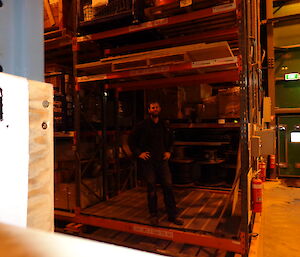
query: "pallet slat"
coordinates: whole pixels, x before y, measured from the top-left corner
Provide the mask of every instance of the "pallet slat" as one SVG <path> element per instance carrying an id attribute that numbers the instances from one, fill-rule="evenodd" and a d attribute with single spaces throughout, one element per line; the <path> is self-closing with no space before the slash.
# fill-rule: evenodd
<path id="1" fill-rule="evenodd" d="M 213 232 L 218 224 L 217 220 L 226 199 L 227 194 L 223 194 L 219 192 L 212 192 L 199 190 L 187 189 L 183 190 L 179 189 L 174 190 L 176 200 L 178 209 L 181 210 L 178 216 L 184 220 L 184 225 L 180 226 L 170 223 L 167 219 L 167 214 L 164 208 L 163 195 L 159 188 L 158 195 L 159 226 L 164 227 L 180 229 L 185 229 L 193 231 L 202 231 Z M 95 205 L 82 211 L 86 215 L 90 215 L 127 221 L 141 224 L 150 225 L 149 215 L 147 205 L 147 196 L 145 188 L 137 188 L 128 191 L 107 201 Z"/>

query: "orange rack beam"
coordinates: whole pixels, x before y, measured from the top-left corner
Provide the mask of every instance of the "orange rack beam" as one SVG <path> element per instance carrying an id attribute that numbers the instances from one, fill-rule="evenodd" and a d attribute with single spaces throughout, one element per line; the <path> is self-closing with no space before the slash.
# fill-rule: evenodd
<path id="1" fill-rule="evenodd" d="M 120 54 L 126 52 L 130 52 L 145 49 L 163 47 L 161 46 L 171 45 L 173 46 L 183 44 L 195 42 L 207 42 L 226 39 L 230 38 L 237 38 L 238 34 L 238 27 L 233 27 L 235 28 L 224 29 L 211 31 L 202 33 L 182 36 L 180 37 L 172 38 L 145 43 L 127 46 L 109 49 L 106 49 L 105 52 L 108 55 L 115 55 Z"/>
<path id="2" fill-rule="evenodd" d="M 196 82 L 206 83 L 210 84 L 217 83 L 230 82 L 234 82 L 239 80 L 239 73 L 237 69 L 233 69 L 231 70 L 214 72 L 202 74 L 186 76 L 167 78 L 156 79 L 150 80 L 137 81 L 127 82 L 120 83 L 108 84 L 108 88 L 116 88 L 122 91 L 129 91 L 134 90 L 151 88 L 152 89 L 162 87 L 171 87 L 176 86 L 180 84 L 180 86 L 187 86 L 187 83 Z"/>
<path id="3" fill-rule="evenodd" d="M 88 225 L 110 229 L 152 237 L 157 238 L 174 241 L 175 242 L 184 243 L 226 250 L 232 252 L 243 254 L 245 251 L 244 245 L 244 241 L 243 233 L 240 234 L 240 240 L 236 240 L 225 238 L 218 237 L 211 235 L 180 231 L 175 229 L 171 229 L 138 224 L 116 220 L 108 219 L 104 218 L 85 215 L 77 214 L 73 216 L 70 215 L 66 216 L 60 214 L 56 214 L 54 218 L 76 223 L 80 223 Z"/>
<path id="4" fill-rule="evenodd" d="M 92 81 L 110 80 L 115 79 L 127 78 L 148 75 L 163 73 L 168 73 L 184 71 L 186 70 L 201 69 L 213 67 L 217 69 L 227 65 L 237 65 L 237 57 L 228 57 L 224 58 L 217 59 L 204 61 L 189 62 L 180 64 L 168 65 L 132 70 L 128 71 L 115 72 L 107 74 L 92 75 L 88 76 L 77 77 L 77 81 L 80 83 Z"/>

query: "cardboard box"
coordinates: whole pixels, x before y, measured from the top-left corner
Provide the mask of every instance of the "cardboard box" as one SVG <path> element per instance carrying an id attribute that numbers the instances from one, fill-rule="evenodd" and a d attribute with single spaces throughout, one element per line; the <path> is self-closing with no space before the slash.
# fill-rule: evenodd
<path id="1" fill-rule="evenodd" d="M 197 107 L 197 115 L 199 119 L 213 119 L 218 118 L 218 97 L 216 96 L 212 96 L 204 99 L 202 104 L 198 104 Z"/>
<path id="2" fill-rule="evenodd" d="M 219 117 L 222 118 L 239 118 L 240 116 L 240 95 L 220 95 L 218 96 L 219 106 Z"/>
<path id="3" fill-rule="evenodd" d="M 185 102 L 188 103 L 198 103 L 202 100 L 201 99 L 209 98 L 212 94 L 212 88 L 210 85 L 206 84 L 198 84 L 200 85 L 189 86 L 183 87 L 185 95 Z"/>

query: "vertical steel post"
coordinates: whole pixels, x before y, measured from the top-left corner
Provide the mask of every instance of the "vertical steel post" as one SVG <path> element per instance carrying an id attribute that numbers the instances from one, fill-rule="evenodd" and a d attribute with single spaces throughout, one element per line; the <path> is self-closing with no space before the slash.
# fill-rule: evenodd
<path id="1" fill-rule="evenodd" d="M 74 137 L 74 146 L 73 144 L 75 154 L 76 162 L 75 180 L 76 184 L 76 206 L 79 210 L 81 206 L 81 164 L 80 143 L 81 138 L 80 133 L 80 113 L 81 109 L 80 104 L 80 87 L 77 81 L 74 83 L 76 83 L 74 93 L 74 107 L 75 105 L 74 112 L 74 132 L 75 130 Z M 77 54 L 72 53 L 75 55 Z"/>
<path id="2" fill-rule="evenodd" d="M 137 117 L 137 93 L 138 92 L 134 91 L 134 95 L 133 98 L 134 96 L 133 111 L 133 124 L 131 125 L 135 126 L 136 125 Z M 133 171 L 132 173 L 131 186 L 137 186 L 138 182 L 137 169 L 137 164 L 135 160 L 134 162 Z"/>
<path id="3" fill-rule="evenodd" d="M 109 198 L 108 191 L 108 172 L 107 153 L 107 110 L 108 92 L 106 88 L 105 89 L 105 84 L 102 84 L 100 88 L 100 92 L 102 97 L 102 149 L 103 147 L 102 156 L 102 161 L 103 181 L 103 192 L 104 200 L 108 199 Z"/>
<path id="4" fill-rule="evenodd" d="M 271 121 L 270 125 L 274 128 L 276 124 L 275 113 L 275 104 L 276 99 L 275 94 L 275 64 L 274 43 L 274 33 L 273 22 L 269 22 L 268 20 L 272 18 L 273 18 L 273 0 L 266 0 L 266 16 L 267 22 L 266 26 L 267 30 L 267 56 L 268 78 L 268 95 L 271 99 L 271 114 L 273 118 Z"/>
<path id="5" fill-rule="evenodd" d="M 119 88 L 115 89 L 115 144 L 114 142 L 115 148 L 115 166 L 117 177 L 117 191 L 118 195 L 121 187 L 120 185 L 121 183 L 121 176 L 120 171 L 121 173 L 120 166 L 119 154 L 120 148 L 120 113 L 119 109 L 120 104 L 119 97 Z"/>
<path id="6" fill-rule="evenodd" d="M 75 133 L 74 137 L 74 146 L 73 144 L 75 154 L 76 162 L 75 180 L 76 184 L 76 207 L 79 211 L 81 207 L 81 167 L 80 145 L 81 135 L 80 137 L 81 124 L 80 120 L 81 118 L 80 111 L 81 113 L 80 94 L 80 86 L 77 80 L 77 71 L 76 67 L 78 60 L 78 53 L 79 49 L 76 37 L 77 36 L 78 26 L 79 12 L 79 8 L 80 0 L 74 0 L 75 2 L 73 11 L 72 16 L 73 14 L 73 39 L 72 43 L 73 65 L 73 77 L 75 78 L 74 103 L 74 129 Z"/>
<path id="7" fill-rule="evenodd" d="M 240 102 L 241 114 L 240 130 L 241 152 L 241 199 L 242 205 L 241 230 L 243 234 L 245 246 L 245 255 L 246 257 L 249 249 L 249 245 L 248 208 L 248 179 L 249 163 L 248 140 L 249 109 L 249 72 L 250 68 L 249 63 L 251 61 L 249 57 L 250 49 L 249 38 L 250 14 L 250 0 L 243 0 L 239 3 L 241 4 L 240 9 L 241 14 L 240 17 L 240 36 L 239 41 L 240 49 L 242 57 L 242 71 L 240 77 L 240 86 L 241 98 Z"/>

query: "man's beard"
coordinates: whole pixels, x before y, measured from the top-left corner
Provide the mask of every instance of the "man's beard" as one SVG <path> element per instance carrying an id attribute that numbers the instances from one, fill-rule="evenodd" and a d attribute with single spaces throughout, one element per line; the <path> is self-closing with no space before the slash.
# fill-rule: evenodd
<path id="1" fill-rule="evenodd" d="M 152 113 L 149 115 L 153 118 L 155 118 L 159 117 L 159 114 L 158 113 Z"/>

